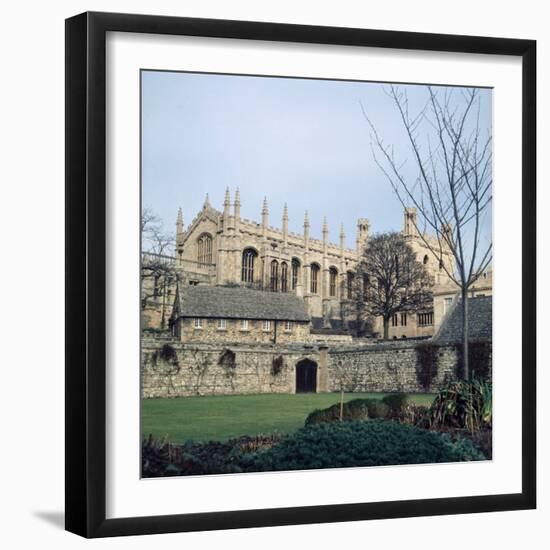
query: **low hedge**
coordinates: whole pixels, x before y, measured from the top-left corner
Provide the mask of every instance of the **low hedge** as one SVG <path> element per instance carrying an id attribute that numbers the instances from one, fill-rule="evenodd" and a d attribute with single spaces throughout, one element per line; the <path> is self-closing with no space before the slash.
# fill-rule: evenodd
<path id="1" fill-rule="evenodd" d="M 353 467 L 410 464 L 452 462 L 486 459 L 484 455 L 475 448 L 469 438 L 453 442 L 448 435 L 432 432 L 396 422 L 383 420 L 373 420 L 368 422 L 355 421 L 331 423 L 326 422 L 308 426 L 289 436 L 269 449 L 245 457 L 244 470 L 249 471 L 270 471 Z"/>
<path id="2" fill-rule="evenodd" d="M 322 422 L 307 426 L 288 436 L 272 435 L 239 438 L 224 442 L 187 442 L 181 445 L 175 445 L 150 438 L 142 442 L 142 476 L 148 477 L 240 473 L 247 472 L 315 469 L 451 462 L 482 460 L 486 458 L 474 445 L 471 439 L 445 433 L 434 432 L 391 420 L 373 419 L 367 422 L 354 420 L 343 422 Z"/>
<path id="3" fill-rule="evenodd" d="M 142 476 L 146 478 L 153 477 L 237 473 L 243 472 L 243 457 L 270 447 L 282 439 L 282 434 L 260 434 L 256 436 L 244 436 L 226 441 L 217 441 L 199 442 L 189 441 L 178 445 L 172 444 L 167 441 L 154 439 L 152 436 L 142 441 Z"/>
<path id="4" fill-rule="evenodd" d="M 355 399 L 344 403 L 342 411 L 342 420 L 348 421 L 351 420 L 366 420 L 370 418 L 384 418 L 389 415 L 390 409 L 387 404 L 378 399 Z M 318 409 L 309 414 L 305 422 L 305 426 L 313 425 L 325 422 L 332 422 L 340 420 L 340 403 L 337 403 L 325 409 Z"/>
<path id="5" fill-rule="evenodd" d="M 388 406 L 390 410 L 390 414 L 394 416 L 398 416 L 407 406 L 409 402 L 407 394 L 403 393 L 393 393 L 389 394 L 382 398 L 382 402 Z"/>

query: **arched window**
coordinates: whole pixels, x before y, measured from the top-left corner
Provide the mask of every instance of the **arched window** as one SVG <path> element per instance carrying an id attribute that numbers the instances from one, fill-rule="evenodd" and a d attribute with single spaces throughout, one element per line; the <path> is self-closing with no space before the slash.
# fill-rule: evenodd
<path id="1" fill-rule="evenodd" d="M 272 260 L 271 265 L 270 289 L 270 290 L 274 292 L 278 290 L 279 280 L 279 266 L 277 260 Z"/>
<path id="2" fill-rule="evenodd" d="M 311 264 L 310 287 L 310 291 L 313 295 L 318 293 L 318 282 L 319 278 L 320 266 L 317 264 Z"/>
<path id="3" fill-rule="evenodd" d="M 199 265 L 205 265 L 212 264 L 212 238 L 210 234 L 204 233 L 199 237 L 197 241 L 198 247 L 198 252 L 197 257 Z"/>
<path id="4" fill-rule="evenodd" d="M 351 300 L 353 296 L 353 289 L 354 275 L 351 271 L 347 273 L 346 282 L 346 292 L 347 296 L 346 296 L 348 300 Z"/>
<path id="5" fill-rule="evenodd" d="M 248 248 L 243 251 L 242 262 L 242 282 L 249 283 L 254 283 L 254 266 L 257 255 L 256 250 Z"/>
<path id="6" fill-rule="evenodd" d="M 295 258 L 293 258 L 291 264 L 291 290 L 295 290 L 298 284 L 300 265 L 300 261 Z"/>
<path id="7" fill-rule="evenodd" d="M 428 256 L 429 255 L 425 255 L 423 259 L 423 264 L 425 265 L 427 264 L 429 259 Z"/>
<path id="8" fill-rule="evenodd" d="M 288 265 L 286 262 L 282 262 L 281 265 L 281 291 L 284 292 L 288 292 Z"/>
<path id="9" fill-rule="evenodd" d="M 329 271 L 329 296 L 331 297 L 335 297 L 336 295 L 337 280 L 338 274 L 337 270 L 335 267 L 331 267 Z"/>

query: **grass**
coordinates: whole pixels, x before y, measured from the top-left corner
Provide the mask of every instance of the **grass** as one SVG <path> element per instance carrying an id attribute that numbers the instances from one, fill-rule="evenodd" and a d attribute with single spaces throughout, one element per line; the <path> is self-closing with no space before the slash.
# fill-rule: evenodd
<path id="1" fill-rule="evenodd" d="M 255 435 L 261 433 L 290 433 L 302 427 L 308 414 L 314 410 L 324 408 L 338 402 L 340 398 L 339 393 L 322 393 L 318 394 L 277 394 L 191 397 L 146 399 L 142 400 L 141 420 L 142 424 L 142 436 L 146 437 L 151 434 L 156 437 L 166 437 L 171 441 L 177 443 L 192 439 L 196 441 L 223 440 L 244 435 Z M 434 394 L 410 394 L 410 401 L 418 404 L 429 405 L 434 398 Z M 345 401 L 357 398 L 381 398 L 386 394 L 374 393 L 345 393 Z"/>

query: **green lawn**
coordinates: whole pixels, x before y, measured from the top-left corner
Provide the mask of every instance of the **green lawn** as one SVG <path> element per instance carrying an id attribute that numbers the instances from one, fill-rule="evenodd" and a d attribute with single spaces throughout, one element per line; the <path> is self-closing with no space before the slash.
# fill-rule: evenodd
<path id="1" fill-rule="evenodd" d="M 167 437 L 173 442 L 182 442 L 189 439 L 198 440 L 223 440 L 244 435 L 253 435 L 261 433 L 288 433 L 302 427 L 307 416 L 313 410 L 327 407 L 339 401 L 339 393 L 321 393 L 319 394 L 276 394 L 196 397 L 147 399 L 142 400 L 141 422 L 143 438 L 152 433 L 155 437 Z M 433 398 L 433 394 L 410 394 L 410 400 L 415 403 L 429 405 Z M 375 397 L 380 398 L 386 394 L 366 393 L 345 394 L 345 401 L 357 398 Z"/>

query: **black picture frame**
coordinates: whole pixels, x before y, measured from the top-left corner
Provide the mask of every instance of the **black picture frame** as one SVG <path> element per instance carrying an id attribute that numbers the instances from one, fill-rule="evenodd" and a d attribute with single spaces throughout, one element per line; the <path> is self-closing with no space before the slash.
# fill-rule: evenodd
<path id="1" fill-rule="evenodd" d="M 87 537 L 96 537 L 255 527 L 529 509 L 536 507 L 536 134 L 536 41 L 527 40 L 265 23 L 106 13 L 84 13 L 66 20 L 66 530 Z M 106 174 L 106 114 L 105 105 L 106 75 L 106 35 L 108 31 L 260 40 L 503 55 L 520 57 L 522 61 L 522 239 L 522 492 L 511 494 L 301 507 L 106 519 L 106 411 Z"/>

